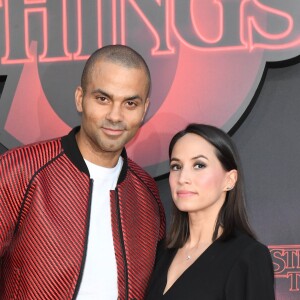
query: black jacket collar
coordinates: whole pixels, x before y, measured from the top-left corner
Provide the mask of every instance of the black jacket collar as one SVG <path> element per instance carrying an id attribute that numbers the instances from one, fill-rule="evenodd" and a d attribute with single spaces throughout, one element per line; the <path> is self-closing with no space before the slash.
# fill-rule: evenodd
<path id="1" fill-rule="evenodd" d="M 79 126 L 74 128 L 70 131 L 68 135 L 62 137 L 61 142 L 62 140 L 62 146 L 66 155 L 79 170 L 89 176 L 89 172 L 84 160 L 78 147 L 77 142 L 75 136 L 78 132 L 80 128 Z M 121 155 L 123 159 L 123 166 L 118 180 L 118 184 L 122 182 L 125 179 L 128 167 L 128 162 L 126 150 L 127 149 L 123 148 Z"/>

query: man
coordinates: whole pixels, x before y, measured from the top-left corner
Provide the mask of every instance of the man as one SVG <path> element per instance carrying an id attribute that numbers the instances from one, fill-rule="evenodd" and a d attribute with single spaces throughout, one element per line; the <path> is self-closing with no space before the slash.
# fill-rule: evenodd
<path id="1" fill-rule="evenodd" d="M 143 120 L 149 104 L 149 94 L 151 83 L 149 70 L 143 58 L 131 48 L 120 45 L 102 47 L 90 56 L 84 68 L 81 81 L 81 86 L 76 89 L 75 96 L 76 107 L 81 116 L 81 126 L 72 130 L 68 135 L 60 138 L 14 149 L 5 153 L 0 159 L 0 255 L 1 259 L 0 282 L 0 299 L 143 299 L 150 275 L 153 268 L 157 246 L 164 237 L 165 231 L 165 219 L 163 209 L 154 180 L 136 164 L 127 157 L 124 146 L 137 132 Z"/>

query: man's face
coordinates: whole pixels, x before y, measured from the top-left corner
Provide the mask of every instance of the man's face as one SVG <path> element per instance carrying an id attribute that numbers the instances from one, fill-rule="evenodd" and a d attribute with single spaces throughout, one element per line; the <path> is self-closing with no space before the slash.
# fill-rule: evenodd
<path id="1" fill-rule="evenodd" d="M 81 129 L 79 135 L 79 145 L 84 158 L 93 161 L 99 153 L 111 154 L 115 157 L 121 153 L 122 149 L 127 142 L 132 139 L 138 130 L 146 112 L 149 102 L 147 95 L 147 78 L 143 69 L 129 68 L 116 63 L 102 60 L 96 63 L 89 76 L 89 81 L 84 94 L 81 87 L 78 87 L 75 94 L 76 104 L 78 112 L 82 113 Z"/>

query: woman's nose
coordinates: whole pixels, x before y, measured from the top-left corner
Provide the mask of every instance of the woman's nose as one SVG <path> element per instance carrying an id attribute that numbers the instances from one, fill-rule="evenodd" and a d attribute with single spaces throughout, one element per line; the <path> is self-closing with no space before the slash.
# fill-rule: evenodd
<path id="1" fill-rule="evenodd" d="M 183 168 L 182 168 L 179 174 L 178 182 L 181 184 L 183 184 L 190 183 L 191 181 L 191 175 L 189 171 L 187 169 Z"/>

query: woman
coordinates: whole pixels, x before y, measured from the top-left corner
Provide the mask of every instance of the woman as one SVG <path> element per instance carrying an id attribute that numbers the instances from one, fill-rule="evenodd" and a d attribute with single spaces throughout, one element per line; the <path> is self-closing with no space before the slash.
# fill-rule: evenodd
<path id="1" fill-rule="evenodd" d="M 147 300 L 192 299 L 215 300 L 219 299 L 238 300 L 274 300 L 274 278 L 272 260 L 267 247 L 257 241 L 248 223 L 244 201 L 244 190 L 240 164 L 236 150 L 229 136 L 221 130 L 213 126 L 198 124 L 190 124 L 186 129 L 179 132 L 171 140 L 169 148 L 170 168 L 169 183 L 174 204 L 170 228 L 166 243 L 167 248 L 158 260 L 149 288 Z"/>

